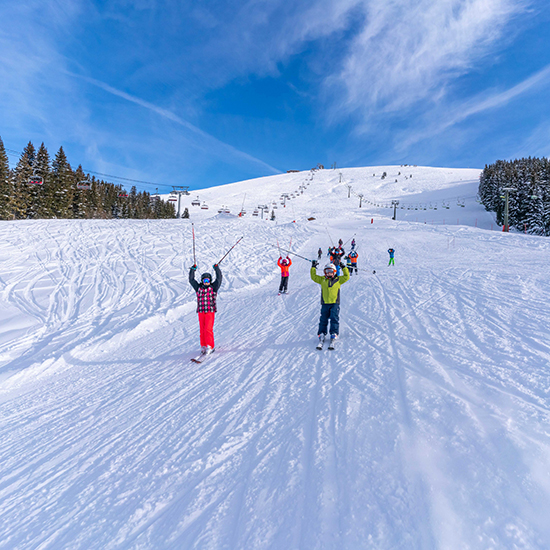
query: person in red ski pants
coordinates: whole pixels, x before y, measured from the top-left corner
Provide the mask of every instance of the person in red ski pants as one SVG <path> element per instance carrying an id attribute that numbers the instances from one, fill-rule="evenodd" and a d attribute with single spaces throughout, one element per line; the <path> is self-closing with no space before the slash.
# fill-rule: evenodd
<path id="1" fill-rule="evenodd" d="M 208 354 L 214 351 L 215 346 L 213 328 L 217 309 L 216 302 L 217 294 L 222 281 L 222 274 L 219 267 L 216 263 L 213 267 L 217 278 L 213 281 L 211 273 L 202 273 L 201 280 L 199 284 L 195 279 L 195 272 L 198 266 L 194 265 L 190 268 L 189 281 L 195 291 L 197 298 L 197 311 L 199 320 L 201 352 Z"/>

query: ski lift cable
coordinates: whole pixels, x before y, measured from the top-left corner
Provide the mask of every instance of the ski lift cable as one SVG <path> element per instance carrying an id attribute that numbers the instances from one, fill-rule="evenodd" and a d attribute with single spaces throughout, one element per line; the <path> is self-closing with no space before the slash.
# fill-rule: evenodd
<path id="1" fill-rule="evenodd" d="M 82 168 L 83 172 L 95 175 L 109 178 L 119 180 L 136 183 L 165 187 L 173 187 L 168 184 L 162 184 L 141 180 L 129 178 L 108 174 L 98 172 L 84 168 Z M 6 153 L 10 155 L 20 157 L 21 153 L 14 150 L 9 149 L 5 148 Z"/>

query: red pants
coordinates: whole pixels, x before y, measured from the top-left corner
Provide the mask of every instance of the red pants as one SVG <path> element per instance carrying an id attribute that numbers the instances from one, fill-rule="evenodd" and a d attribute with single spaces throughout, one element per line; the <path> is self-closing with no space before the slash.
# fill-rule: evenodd
<path id="1" fill-rule="evenodd" d="M 210 346 L 214 349 L 214 336 L 213 329 L 215 318 L 215 312 L 209 312 L 203 313 L 199 312 L 198 314 L 200 330 L 200 346 Z"/>

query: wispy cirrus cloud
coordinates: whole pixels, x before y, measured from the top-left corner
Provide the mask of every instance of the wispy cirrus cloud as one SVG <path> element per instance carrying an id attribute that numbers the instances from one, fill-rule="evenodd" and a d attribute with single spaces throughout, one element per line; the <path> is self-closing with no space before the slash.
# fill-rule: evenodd
<path id="1" fill-rule="evenodd" d="M 335 110 L 361 115 L 365 125 L 374 116 L 408 109 L 417 102 L 441 97 L 456 78 L 471 70 L 485 57 L 499 51 L 503 46 L 503 38 L 515 17 L 525 12 L 530 6 L 529 0 L 370 0 L 362 2 L 364 25 L 351 41 L 342 69 L 327 79 L 327 83 L 341 94 L 341 100 L 335 103 Z"/>
<path id="2" fill-rule="evenodd" d="M 173 122 L 183 127 L 192 133 L 202 144 L 195 140 L 195 146 L 213 151 L 215 155 L 226 156 L 230 156 L 242 161 L 253 164 L 273 174 L 280 173 L 280 170 L 271 166 L 263 161 L 236 148 L 218 139 L 185 120 L 170 110 L 160 107 L 131 94 L 115 88 L 103 82 L 92 78 L 69 73 L 76 78 L 79 78 L 115 96 L 119 97 L 153 112 L 160 116 Z"/>
<path id="3" fill-rule="evenodd" d="M 470 117 L 478 115 L 490 110 L 505 107 L 511 102 L 531 92 L 541 88 L 550 88 L 550 64 L 541 70 L 508 89 L 501 91 L 489 90 L 470 98 L 445 104 L 444 108 L 436 110 L 435 122 L 429 123 L 420 131 L 410 132 L 399 141 L 399 149 L 404 150 L 421 141 L 439 135 L 447 129 L 461 123 Z"/>

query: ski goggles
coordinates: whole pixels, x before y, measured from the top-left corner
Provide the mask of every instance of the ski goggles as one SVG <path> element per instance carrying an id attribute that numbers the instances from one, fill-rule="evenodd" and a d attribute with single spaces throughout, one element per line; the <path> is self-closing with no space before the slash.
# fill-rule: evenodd
<path id="1" fill-rule="evenodd" d="M 203 278 L 202 281 L 202 283 L 206 283 L 209 284 L 211 282 L 209 278 Z"/>

